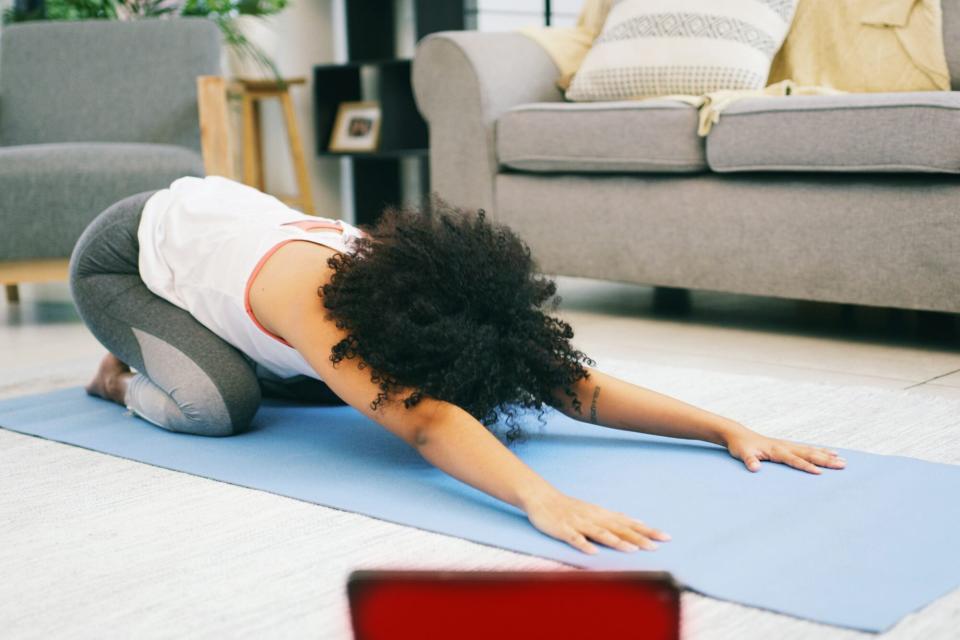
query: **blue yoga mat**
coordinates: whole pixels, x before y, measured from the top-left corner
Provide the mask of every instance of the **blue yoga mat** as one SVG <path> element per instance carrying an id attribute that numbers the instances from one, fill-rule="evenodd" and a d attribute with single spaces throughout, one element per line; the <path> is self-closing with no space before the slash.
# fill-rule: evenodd
<path id="1" fill-rule="evenodd" d="M 514 450 L 524 461 L 565 493 L 632 515 L 672 533 L 673 539 L 655 552 L 626 554 L 605 548 L 590 557 L 536 531 L 522 512 L 457 481 L 430 465 L 406 444 L 350 408 L 294 406 L 267 401 L 257 415 L 252 432 L 224 439 L 170 433 L 129 415 L 117 405 L 86 396 L 79 388 L 0 402 L 0 427 L 163 467 L 593 569 L 670 571 L 687 587 L 707 595 L 830 624 L 877 632 L 960 585 L 960 467 L 845 450 L 849 468 L 813 476 L 771 463 L 752 475 L 720 447 L 611 430 L 579 423 L 554 413 L 541 433 L 531 420 L 531 439 Z"/>

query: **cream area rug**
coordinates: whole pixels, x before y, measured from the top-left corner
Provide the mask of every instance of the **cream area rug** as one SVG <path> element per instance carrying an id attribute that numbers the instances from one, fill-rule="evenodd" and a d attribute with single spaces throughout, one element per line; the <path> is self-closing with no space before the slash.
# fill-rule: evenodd
<path id="1" fill-rule="evenodd" d="M 170 638 L 350 638 L 345 591 L 346 576 L 356 568 L 555 569 L 557 563 L 121 459 L 0 429 L 0 636 L 7 638 Z M 954 464 L 960 463 L 960 403 L 905 391 L 795 383 L 767 378 L 607 360 L 601 369 L 736 419 L 769 435 Z M 684 638 L 849 638 L 867 636 L 685 593 L 684 602 Z M 953 638 L 960 627 L 960 590 L 905 619 L 883 638 Z M 16 389 L 18 394 L 48 390 L 50 385 Z M 829 572 L 831 567 L 808 567 L 803 570 Z"/>

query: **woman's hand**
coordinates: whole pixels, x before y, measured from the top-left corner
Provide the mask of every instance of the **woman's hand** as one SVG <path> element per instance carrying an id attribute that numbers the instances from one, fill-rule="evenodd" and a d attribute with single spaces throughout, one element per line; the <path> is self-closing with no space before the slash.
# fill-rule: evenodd
<path id="1" fill-rule="evenodd" d="M 813 447 L 788 441 L 765 437 L 742 426 L 732 430 L 724 436 L 725 444 L 731 456 L 742 461 L 748 470 L 755 472 L 760 470 L 762 460 L 781 463 L 812 474 L 821 474 L 820 467 L 842 470 L 847 462 L 834 451 L 828 449 Z"/>
<path id="2" fill-rule="evenodd" d="M 658 547 L 654 541 L 669 541 L 670 535 L 650 527 L 621 513 L 610 511 L 601 507 L 568 496 L 558 491 L 550 491 L 524 503 L 524 508 L 531 523 L 542 532 L 589 554 L 597 554 L 597 547 L 589 541 L 591 540 L 625 552 L 631 552 L 643 549 L 652 551 Z"/>

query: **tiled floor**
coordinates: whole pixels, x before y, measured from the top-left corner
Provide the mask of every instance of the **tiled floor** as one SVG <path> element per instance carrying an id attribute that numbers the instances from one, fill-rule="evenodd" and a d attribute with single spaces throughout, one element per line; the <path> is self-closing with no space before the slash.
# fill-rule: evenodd
<path id="1" fill-rule="evenodd" d="M 933 394 L 960 397 L 960 323 L 956 316 L 786 300 L 694 291 L 689 311 L 672 313 L 656 310 L 651 289 L 623 284 L 565 279 L 561 280 L 562 311 L 574 327 L 582 347 L 599 359 L 608 356 L 816 382 L 920 389 Z"/>
<path id="2" fill-rule="evenodd" d="M 560 278 L 561 315 L 574 326 L 576 345 L 602 364 L 605 357 L 779 377 L 793 380 L 912 389 L 926 393 L 960 398 L 960 318 L 950 315 L 816 303 L 694 291 L 689 310 L 657 306 L 651 288 L 624 284 Z M 63 285 L 24 286 L 23 301 L 17 306 L 0 300 L 0 393 L 19 392 L 37 384 L 47 387 L 54 383 L 76 383 L 86 380 L 103 350 L 78 320 Z"/>

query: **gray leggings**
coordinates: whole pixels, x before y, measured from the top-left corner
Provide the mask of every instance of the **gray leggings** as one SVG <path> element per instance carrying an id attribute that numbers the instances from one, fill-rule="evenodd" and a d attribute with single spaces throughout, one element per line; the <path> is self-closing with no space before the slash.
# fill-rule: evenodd
<path id="1" fill-rule="evenodd" d="M 247 430 L 260 404 L 262 395 L 318 404 L 343 404 L 323 382 L 306 376 L 282 379 L 262 367 L 199 323 L 190 313 L 153 294 L 140 279 L 138 267 L 139 247 L 137 233 L 143 205 L 153 192 L 144 192 L 119 201 L 100 214 L 85 230 L 74 249 L 70 264 L 70 288 L 79 314 L 94 336 L 113 354 L 137 372 L 130 380 L 124 404 L 132 411 L 155 425 L 172 431 L 211 436 L 227 436 Z"/>

